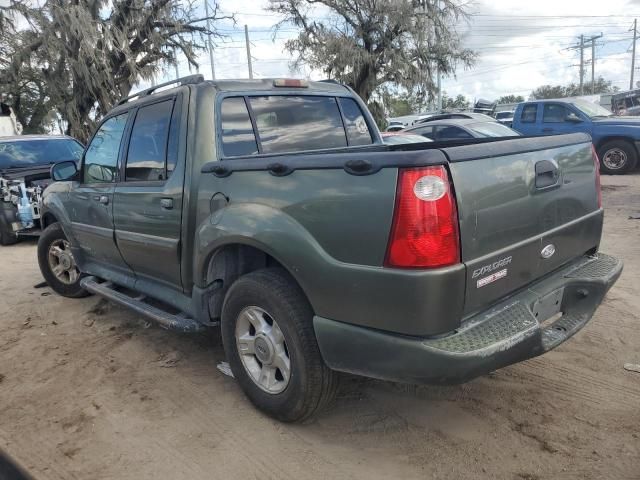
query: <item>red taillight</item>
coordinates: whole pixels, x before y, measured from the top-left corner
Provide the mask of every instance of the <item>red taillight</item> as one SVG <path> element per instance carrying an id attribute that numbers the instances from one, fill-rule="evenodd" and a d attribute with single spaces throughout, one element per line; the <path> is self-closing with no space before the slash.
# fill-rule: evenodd
<path id="1" fill-rule="evenodd" d="M 442 267 L 460 262 L 458 220 L 455 200 L 445 166 L 399 169 L 396 203 L 392 227 L 384 266 L 407 268 L 429 268 Z"/>
<path id="2" fill-rule="evenodd" d="M 595 169 L 595 184 L 597 192 L 598 204 L 598 208 L 602 208 L 602 193 L 601 189 L 600 168 L 600 162 L 595 148 L 592 143 L 591 150 L 592 148 L 592 156 L 594 161 Z"/>

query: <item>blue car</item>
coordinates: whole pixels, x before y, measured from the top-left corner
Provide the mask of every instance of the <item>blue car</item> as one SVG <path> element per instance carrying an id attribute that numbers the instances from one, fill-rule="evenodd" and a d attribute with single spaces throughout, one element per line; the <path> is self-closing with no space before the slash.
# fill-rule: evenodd
<path id="1" fill-rule="evenodd" d="M 609 174 L 625 174 L 637 167 L 640 148 L 640 117 L 618 117 L 597 104 L 579 99 L 559 99 L 557 100 L 540 100 L 521 103 L 515 109 L 512 128 L 526 136 L 540 136 L 582 132 L 590 134 L 601 164 L 601 172 Z"/>

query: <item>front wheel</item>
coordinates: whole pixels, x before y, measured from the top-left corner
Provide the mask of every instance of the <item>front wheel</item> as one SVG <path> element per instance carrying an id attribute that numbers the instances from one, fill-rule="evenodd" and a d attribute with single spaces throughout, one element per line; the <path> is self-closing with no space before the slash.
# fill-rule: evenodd
<path id="1" fill-rule="evenodd" d="M 604 144 L 599 148 L 598 155 L 600 159 L 601 169 L 601 173 L 617 175 L 626 174 L 635 168 L 638 160 L 635 147 L 630 143 L 623 140 L 612 140 Z"/>
<path id="2" fill-rule="evenodd" d="M 281 269 L 271 268 L 248 273 L 232 285 L 225 299 L 222 314 L 222 336 L 226 355 L 235 378 L 251 402 L 259 409 L 279 420 L 289 422 L 302 421 L 321 409 L 333 399 L 337 386 L 337 374 L 326 366 L 320 354 L 312 324 L 313 312 L 301 289 L 289 275 Z"/>
<path id="3" fill-rule="evenodd" d="M 78 298 L 86 296 L 90 294 L 80 286 L 80 282 L 82 275 L 76 264 L 70 245 L 59 223 L 53 223 L 44 230 L 38 242 L 38 261 L 41 272 L 48 285 L 57 293 L 63 296 L 73 298 Z"/>

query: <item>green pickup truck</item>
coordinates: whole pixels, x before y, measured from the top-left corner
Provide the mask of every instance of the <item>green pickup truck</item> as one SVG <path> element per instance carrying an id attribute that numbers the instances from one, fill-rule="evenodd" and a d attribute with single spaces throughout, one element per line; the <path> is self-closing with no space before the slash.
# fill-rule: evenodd
<path id="1" fill-rule="evenodd" d="M 622 270 L 621 261 L 598 252 L 603 222 L 597 157 L 586 133 L 539 138 L 478 139 L 385 146 L 366 106 L 349 88 L 334 82 L 309 82 L 289 79 L 205 81 L 198 75 L 143 91 L 122 101 L 105 117 L 87 147 L 78 170 L 74 162 L 62 162 L 51 168 L 55 182 L 44 191 L 42 218 L 46 228 L 38 244 L 39 267 L 52 290 L 72 298 L 94 293 L 129 307 L 168 328 L 189 332 L 219 325 L 231 371 L 248 397 L 258 408 L 283 421 L 303 421 L 328 403 L 336 391 L 338 371 L 401 382 L 444 384 L 462 382 L 553 349 L 585 326 Z"/>

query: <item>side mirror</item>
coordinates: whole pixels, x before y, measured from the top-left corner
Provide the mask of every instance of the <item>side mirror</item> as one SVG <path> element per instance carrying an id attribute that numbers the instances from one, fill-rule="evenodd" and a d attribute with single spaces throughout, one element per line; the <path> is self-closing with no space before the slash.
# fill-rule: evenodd
<path id="1" fill-rule="evenodd" d="M 573 123 L 578 123 L 582 122 L 582 119 L 578 117 L 575 113 L 572 112 L 566 115 L 565 121 Z"/>
<path id="2" fill-rule="evenodd" d="M 61 181 L 72 180 L 77 176 L 78 172 L 76 164 L 74 161 L 64 161 L 55 164 L 51 167 L 50 174 L 51 178 L 55 181 Z"/>

